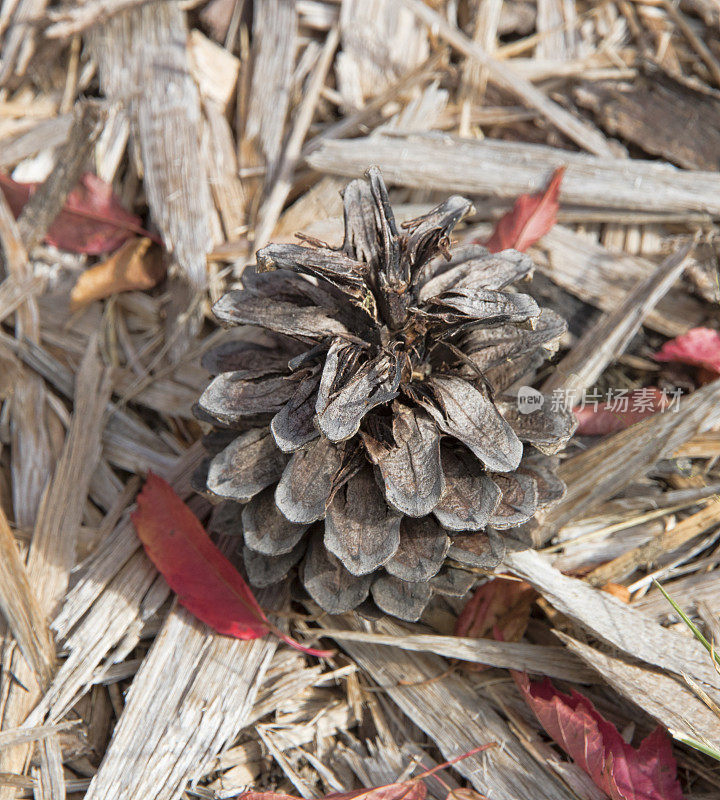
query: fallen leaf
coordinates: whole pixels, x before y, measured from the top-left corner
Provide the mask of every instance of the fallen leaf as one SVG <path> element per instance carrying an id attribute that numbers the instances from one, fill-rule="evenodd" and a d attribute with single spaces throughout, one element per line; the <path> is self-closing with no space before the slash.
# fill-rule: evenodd
<path id="1" fill-rule="evenodd" d="M 113 251 L 134 234 L 149 235 L 142 227 L 140 218 L 124 209 L 109 184 L 92 174 L 87 172 L 81 179 L 79 184 L 68 196 L 63 208 L 51 225 L 45 237 L 45 243 L 73 252 L 97 255 Z M 19 217 L 24 206 L 38 187 L 38 183 L 18 183 L 8 176 L 0 174 L 0 187 L 15 217 Z"/>
<path id="2" fill-rule="evenodd" d="M 668 362 L 672 361 L 700 367 L 711 373 L 710 379 L 714 379 L 720 372 L 720 332 L 706 327 L 697 327 L 665 343 L 659 352 L 654 355 L 654 359 L 661 362 Z"/>
<path id="3" fill-rule="evenodd" d="M 165 273 L 162 254 L 159 248 L 153 247 L 150 238 L 131 238 L 106 260 L 82 273 L 71 292 L 71 308 L 76 309 L 88 303 L 120 292 L 151 289 L 161 280 Z"/>
<path id="4" fill-rule="evenodd" d="M 494 638 L 501 641 L 519 642 L 527 628 L 532 606 L 538 594 L 527 582 L 498 577 L 490 580 L 478 588 L 464 606 L 457 620 L 454 632 L 456 636 L 479 638 Z M 485 665 L 468 663 L 469 667 L 479 670 L 486 669 Z"/>
<path id="5" fill-rule="evenodd" d="M 559 206 L 559 191 L 566 167 L 559 167 L 554 172 L 545 190 L 534 194 L 523 194 L 518 197 L 512 209 L 498 221 L 490 237 L 484 244 L 492 252 L 498 252 L 502 250 L 512 248 L 523 252 L 536 242 L 555 225 Z"/>
<path id="6" fill-rule="evenodd" d="M 594 405 L 588 404 L 583 407 L 578 406 L 573 410 L 578 422 L 576 434 L 585 435 L 602 435 L 618 432 L 658 412 L 667 409 L 671 402 L 666 394 L 656 387 L 646 387 L 640 389 L 632 390 L 623 396 L 602 404 Z"/>
<path id="7" fill-rule="evenodd" d="M 179 602 L 191 613 L 219 633 L 242 639 L 255 639 L 272 632 L 292 646 L 309 654 L 325 657 L 331 653 L 306 648 L 295 642 L 270 623 L 242 576 L 212 542 L 197 518 L 166 481 L 150 471 L 144 486 L 137 499 L 137 509 L 132 515 L 132 522 L 149 558 L 176 594 Z"/>
<path id="8" fill-rule="evenodd" d="M 613 800 L 682 800 L 683 796 L 677 777 L 677 769 L 669 738 L 660 726 L 644 739 L 637 749 L 625 742 L 615 726 L 603 717 L 588 699 L 574 690 L 568 695 L 558 691 L 549 679 L 531 683 L 526 673 L 512 672 L 519 690 L 545 730 L 570 758 L 588 774 L 596 785 Z"/>

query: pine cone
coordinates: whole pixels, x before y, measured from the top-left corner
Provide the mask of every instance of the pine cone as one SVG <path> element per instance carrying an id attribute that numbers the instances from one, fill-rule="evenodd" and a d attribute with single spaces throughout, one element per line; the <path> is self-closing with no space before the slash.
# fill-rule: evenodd
<path id="1" fill-rule="evenodd" d="M 463 246 L 450 255 L 450 231 L 471 209 L 471 202 L 456 195 L 398 231 L 379 170 L 371 169 L 366 180 L 351 181 L 344 192 L 345 242 L 337 251 L 321 243 L 271 245 L 258 252 L 256 272 L 244 277 L 244 290 L 228 292 L 213 308 L 222 324 L 258 326 L 266 331 L 264 344 L 246 334 L 205 355 L 204 366 L 217 375 L 199 400 L 200 416 L 217 426 L 206 442 L 211 451 L 206 480 L 208 492 L 232 502 L 219 509 L 220 527 L 243 525 L 245 566 L 250 583 L 260 587 L 282 581 L 297 564 L 305 589 L 329 613 L 345 612 L 365 603 L 369 595 L 383 612 L 408 620 L 418 620 L 433 591 L 462 596 L 474 578 L 456 564 L 494 569 L 505 553 L 503 532 L 529 522 L 539 507 L 561 496 L 565 488 L 553 473 L 551 455 L 573 434 L 572 416 L 545 405 L 529 414 L 520 413 L 515 398 L 501 394 L 550 355 L 566 327 L 563 320 L 525 295 L 506 288 L 532 271 L 530 258 L 511 249 L 494 255 L 478 245 Z"/>

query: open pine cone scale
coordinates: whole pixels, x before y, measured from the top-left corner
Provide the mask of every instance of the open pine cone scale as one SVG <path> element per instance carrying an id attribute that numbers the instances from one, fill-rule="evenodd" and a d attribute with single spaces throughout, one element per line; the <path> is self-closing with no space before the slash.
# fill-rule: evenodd
<path id="1" fill-rule="evenodd" d="M 248 335 L 209 352 L 202 363 L 217 375 L 199 400 L 200 416 L 217 427 L 207 438 L 210 456 L 205 479 L 210 494 L 227 500 L 216 516 L 232 526 L 242 519 L 245 567 L 251 584 L 264 587 L 283 580 L 295 566 L 310 597 L 331 614 L 366 606 L 369 595 L 381 611 L 409 620 L 418 620 L 433 591 L 460 596 L 470 587 L 474 575 L 458 565 L 493 569 L 504 556 L 503 531 L 527 524 L 539 508 L 563 495 L 551 459 L 573 433 L 572 415 L 543 406 L 530 414 L 521 414 L 514 399 L 500 394 L 551 354 L 565 329 L 563 320 L 527 295 L 506 289 L 532 271 L 532 260 L 514 250 L 492 255 L 477 244 L 450 251 L 450 231 L 472 209 L 469 200 L 455 196 L 398 231 L 379 170 L 372 169 L 367 180 L 352 181 L 344 192 L 345 240 L 337 251 L 321 243 L 270 245 L 257 253 L 257 271 L 243 278 L 244 289 L 228 292 L 213 308 L 223 324 L 255 326 L 264 330 L 264 341 Z"/>

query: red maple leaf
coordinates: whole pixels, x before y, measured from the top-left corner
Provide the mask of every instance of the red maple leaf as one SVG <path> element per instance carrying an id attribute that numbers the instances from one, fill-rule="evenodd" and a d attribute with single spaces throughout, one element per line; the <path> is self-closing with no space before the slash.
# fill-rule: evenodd
<path id="1" fill-rule="evenodd" d="M 498 221 L 490 237 L 484 244 L 491 252 L 498 252 L 502 250 L 512 248 L 523 252 L 536 242 L 555 225 L 559 206 L 559 191 L 566 167 L 559 167 L 554 172 L 545 190 L 537 193 L 520 195 L 515 202 L 513 208 Z"/>
<path id="2" fill-rule="evenodd" d="M 573 690 L 570 695 L 559 692 L 549 679 L 531 683 L 526 673 L 512 672 L 519 690 L 545 730 L 570 758 L 588 774 L 597 786 L 613 800 L 683 800 L 683 794 L 677 778 L 677 768 L 669 738 L 660 726 L 635 748 L 624 740 L 614 725 L 604 718 L 587 698 Z"/>
<path id="3" fill-rule="evenodd" d="M 115 250 L 135 233 L 157 240 L 142 228 L 140 218 L 124 209 L 110 185 L 91 173 L 85 173 L 78 185 L 68 196 L 63 208 L 53 222 L 44 238 L 46 243 L 71 252 L 97 255 Z M 0 173 L 0 187 L 15 217 L 19 217 L 23 208 L 38 187 L 38 183 L 19 183 Z"/>
<path id="4" fill-rule="evenodd" d="M 312 655 L 327 657 L 332 653 L 303 647 L 283 633 L 270 623 L 242 576 L 213 543 L 197 518 L 166 481 L 150 472 L 145 484 L 137 499 L 137 509 L 132 515 L 132 522 L 149 558 L 176 594 L 179 602 L 191 613 L 219 633 L 242 639 L 255 639 L 272 632 L 297 649 Z"/>

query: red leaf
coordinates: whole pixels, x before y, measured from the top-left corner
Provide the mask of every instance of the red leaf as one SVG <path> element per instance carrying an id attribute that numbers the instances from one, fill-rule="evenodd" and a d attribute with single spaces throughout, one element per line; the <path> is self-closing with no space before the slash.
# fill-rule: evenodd
<path id="1" fill-rule="evenodd" d="M 527 627 L 532 605 L 537 595 L 536 591 L 526 582 L 497 577 L 490 580 L 478 588 L 465 605 L 456 622 L 454 635 L 477 638 L 493 638 L 503 641 L 520 641 Z M 484 665 L 473 664 L 474 668 L 485 669 Z"/>
<path id="2" fill-rule="evenodd" d="M 697 327 L 676 338 L 665 343 L 659 352 L 654 355 L 655 360 L 663 362 L 675 361 L 690 365 L 699 366 L 716 373 L 720 374 L 720 332 L 706 327 Z"/>
<path id="3" fill-rule="evenodd" d="M 618 432 L 668 407 L 671 401 L 661 390 L 654 387 L 646 387 L 628 392 L 623 398 L 619 397 L 606 403 L 597 405 L 587 405 L 583 408 L 577 406 L 573 411 L 579 423 L 575 434 L 588 435 L 602 435 Z"/>
<path id="4" fill-rule="evenodd" d="M 568 695 L 558 691 L 549 679 L 531 683 L 526 673 L 512 672 L 513 676 L 520 691 L 545 730 L 570 758 L 588 774 L 597 786 L 614 800 L 682 800 L 683 796 L 677 777 L 677 767 L 668 737 L 662 728 L 658 728 L 644 740 L 637 749 L 626 743 L 614 725 L 600 715 L 588 699 L 574 690 Z"/>
<path id="5" fill-rule="evenodd" d="M 149 558 L 178 597 L 178 602 L 199 619 L 219 633 L 242 639 L 255 639 L 272 632 L 296 648 L 313 655 L 328 656 L 328 651 L 318 651 L 302 647 L 269 623 L 268 619 L 240 574 L 211 541 L 197 518 L 166 481 L 150 471 L 143 489 L 137 499 L 137 509 L 132 516 L 133 524 Z"/>
<path id="6" fill-rule="evenodd" d="M 518 197 L 511 211 L 507 212 L 497 223 L 492 234 L 484 245 L 492 252 L 497 252 L 509 248 L 524 251 L 536 242 L 555 225 L 559 206 L 558 198 L 565 167 L 559 167 L 554 172 L 546 189 L 535 194 L 523 194 Z"/>
<path id="7" fill-rule="evenodd" d="M 50 227 L 45 238 L 46 243 L 68 251 L 96 255 L 115 250 L 133 234 L 149 235 L 141 226 L 140 218 L 124 209 L 108 184 L 91 173 L 86 173 L 76 188 L 68 195 L 65 205 Z M 0 175 L 0 187 L 15 217 L 19 217 L 26 203 L 38 187 L 38 183 L 19 183 L 4 175 Z"/>

